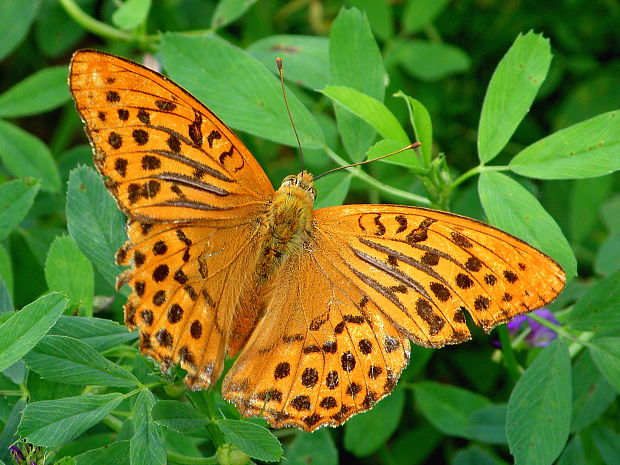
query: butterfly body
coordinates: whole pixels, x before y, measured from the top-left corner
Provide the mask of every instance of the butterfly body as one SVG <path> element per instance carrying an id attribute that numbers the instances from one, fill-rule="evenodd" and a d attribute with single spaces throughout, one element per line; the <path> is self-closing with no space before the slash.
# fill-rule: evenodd
<path id="1" fill-rule="evenodd" d="M 292 254 L 299 253 L 310 237 L 312 228 L 312 214 L 315 195 L 311 174 L 304 171 L 296 176 L 288 176 L 274 196 L 262 225 L 258 240 L 262 244 L 257 269 L 257 279 L 261 285 L 266 283 L 277 271 L 282 263 Z"/>
<path id="2" fill-rule="evenodd" d="M 409 341 L 433 348 L 470 339 L 464 313 L 485 330 L 551 302 L 564 287 L 565 273 L 552 259 L 517 238 L 478 221 L 449 213 L 403 205 L 346 205 L 313 210 L 315 193 L 312 176 L 305 172 L 285 178 L 277 193 L 254 157 L 229 128 L 193 96 L 163 76 L 128 60 L 92 50 L 76 51 L 70 67 L 70 88 L 94 150 L 95 163 L 108 189 L 128 218 L 128 242 L 117 252 L 117 262 L 130 268 L 119 277 L 118 285 L 128 284 L 133 290 L 125 305 L 125 324 L 139 330 L 141 352 L 160 362 L 163 370 L 178 362 L 187 372 L 185 383 L 189 389 L 208 389 L 222 374 L 225 355 L 238 357 L 222 382 L 222 395 L 247 416 L 262 415 L 275 427 L 294 426 L 310 431 L 324 425 L 338 426 L 355 414 L 369 409 L 392 390 L 409 360 Z"/>

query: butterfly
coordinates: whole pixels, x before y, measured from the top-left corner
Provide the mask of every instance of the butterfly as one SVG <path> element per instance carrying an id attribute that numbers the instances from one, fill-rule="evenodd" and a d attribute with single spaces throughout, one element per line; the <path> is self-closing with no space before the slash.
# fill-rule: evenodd
<path id="1" fill-rule="evenodd" d="M 162 371 L 177 363 L 188 372 L 183 382 L 190 390 L 207 389 L 222 375 L 225 357 L 237 357 L 222 383 L 222 394 L 245 416 L 264 416 L 273 427 L 295 426 L 309 432 L 325 425 L 338 426 L 354 414 L 365 411 L 393 390 L 410 357 L 410 341 L 425 347 L 440 347 L 470 339 L 465 314 L 485 330 L 553 301 L 565 284 L 564 271 L 552 259 L 515 237 L 476 220 L 441 211 L 402 205 L 344 205 L 313 210 L 315 191 L 312 174 L 305 171 L 286 177 L 276 192 L 261 167 L 237 136 L 215 115 L 188 92 L 160 74 L 122 58 L 92 50 L 76 51 L 70 66 L 70 89 L 93 147 L 95 165 L 128 221 L 128 242 L 117 251 L 116 262 L 130 267 L 118 277 L 117 286 L 127 284 L 133 289 L 124 307 L 126 325 L 139 328 L 141 352 L 161 363 Z"/>

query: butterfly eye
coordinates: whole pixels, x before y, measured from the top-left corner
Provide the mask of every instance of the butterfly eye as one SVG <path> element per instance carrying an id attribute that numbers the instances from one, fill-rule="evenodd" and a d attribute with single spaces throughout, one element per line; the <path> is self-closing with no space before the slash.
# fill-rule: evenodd
<path id="1" fill-rule="evenodd" d="M 297 176 L 293 175 L 287 175 L 282 182 L 282 186 L 286 186 L 295 185 Z"/>

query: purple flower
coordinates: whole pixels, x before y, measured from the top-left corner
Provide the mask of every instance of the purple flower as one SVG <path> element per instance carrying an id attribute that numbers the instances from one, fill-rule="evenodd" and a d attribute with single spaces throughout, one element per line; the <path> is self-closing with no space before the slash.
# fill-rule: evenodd
<path id="1" fill-rule="evenodd" d="M 525 322 L 527 322 L 530 328 L 530 333 L 526 336 L 525 341 L 530 345 L 534 347 L 540 347 L 547 346 L 551 341 L 557 337 L 556 333 L 550 329 L 542 325 L 533 319 L 526 315 L 518 315 L 510 321 L 507 325 L 509 331 L 513 336 L 521 330 Z M 559 323 L 551 311 L 545 308 L 537 310 L 534 313 L 552 323 L 560 325 Z"/>
<path id="2" fill-rule="evenodd" d="M 13 456 L 16 463 L 21 463 L 21 461 L 25 460 L 25 457 L 20 449 L 15 445 L 10 445 L 9 450 Z"/>

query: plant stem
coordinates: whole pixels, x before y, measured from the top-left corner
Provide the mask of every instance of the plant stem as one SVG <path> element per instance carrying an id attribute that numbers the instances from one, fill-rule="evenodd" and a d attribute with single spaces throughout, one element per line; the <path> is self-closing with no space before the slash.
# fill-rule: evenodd
<path id="1" fill-rule="evenodd" d="M 85 29 L 95 34 L 108 39 L 129 42 L 133 40 L 132 35 L 128 33 L 112 27 L 107 24 L 97 20 L 86 13 L 72 0 L 59 0 L 60 4 L 71 18 Z"/>
<path id="2" fill-rule="evenodd" d="M 574 336 L 563 328 L 561 325 L 557 325 L 538 315 L 531 313 L 527 315 L 530 318 L 549 329 L 550 329 L 560 336 L 573 342 L 581 346 L 592 347 L 594 346 L 588 340 L 594 335 L 591 333 L 585 333 L 579 338 Z"/>
<path id="3" fill-rule="evenodd" d="M 505 324 L 498 326 L 497 329 L 501 344 L 501 348 L 509 375 L 514 382 L 518 381 L 520 377 L 520 369 L 511 343 L 511 339 Z"/>
<path id="4" fill-rule="evenodd" d="M 466 180 L 475 175 L 485 171 L 505 171 L 509 170 L 509 166 L 491 166 L 479 165 L 469 170 L 456 179 L 449 187 L 450 190 L 452 190 Z"/>
<path id="5" fill-rule="evenodd" d="M 194 465 L 217 465 L 218 461 L 215 456 L 209 457 L 194 457 L 185 455 L 175 452 L 167 451 L 167 457 L 169 461 L 181 464 Z"/>

